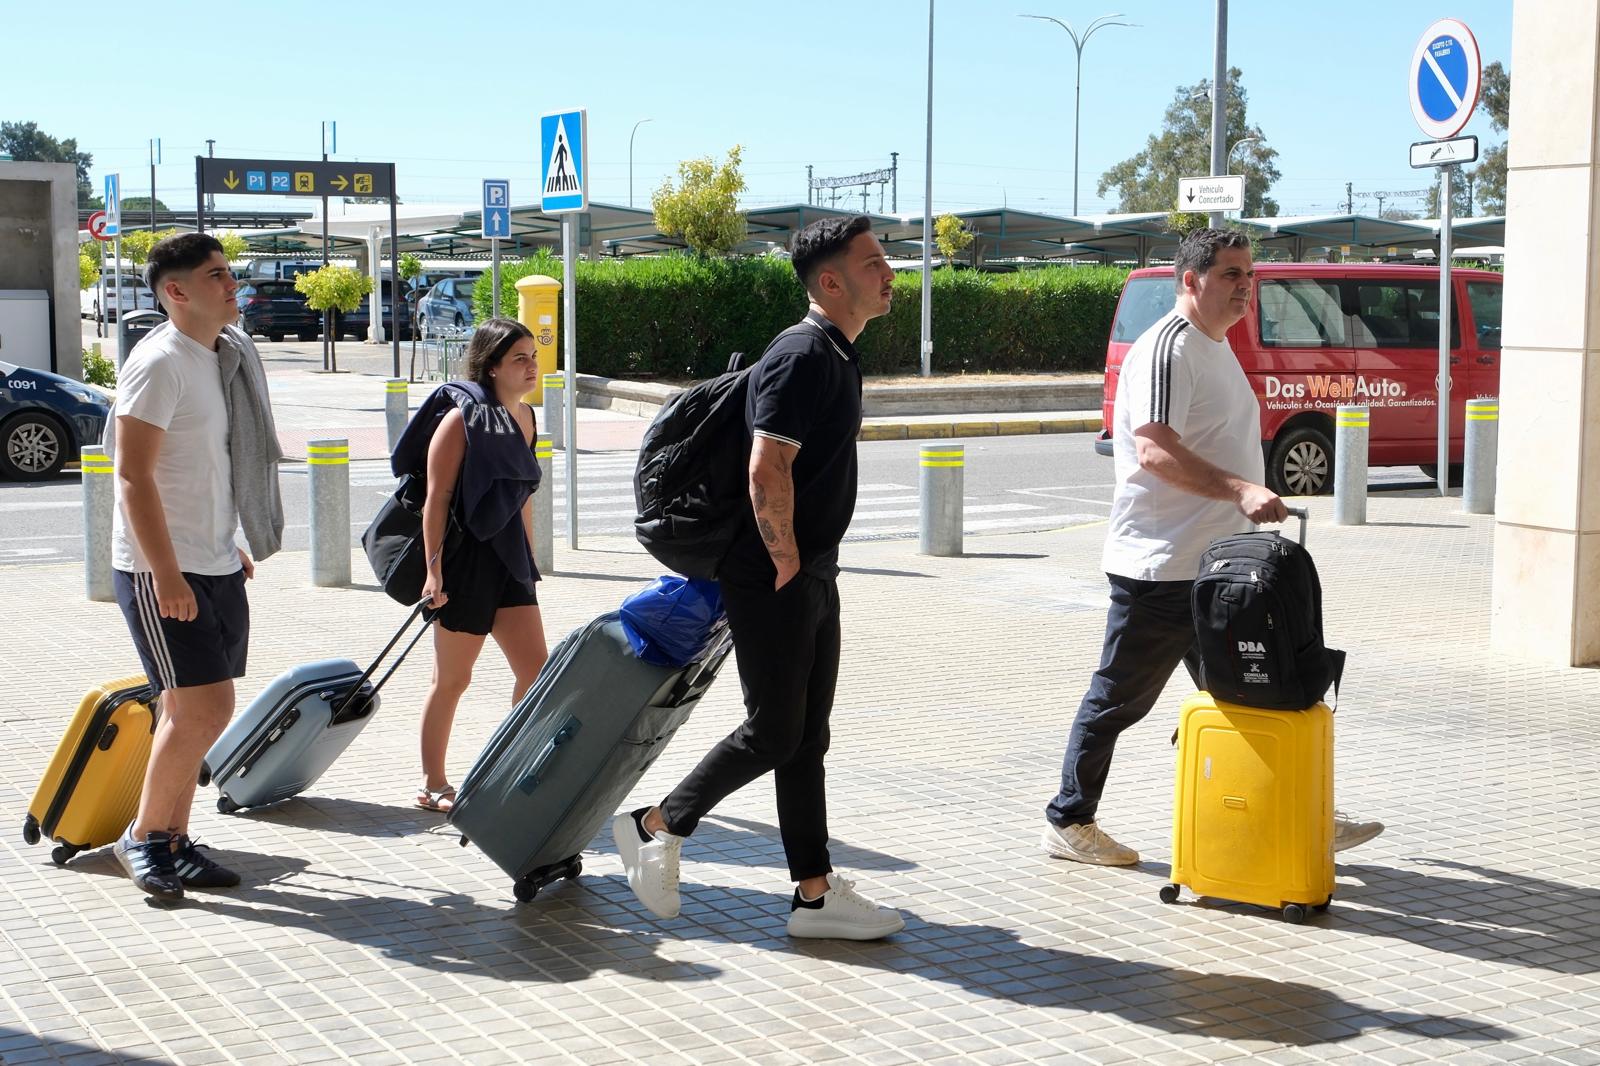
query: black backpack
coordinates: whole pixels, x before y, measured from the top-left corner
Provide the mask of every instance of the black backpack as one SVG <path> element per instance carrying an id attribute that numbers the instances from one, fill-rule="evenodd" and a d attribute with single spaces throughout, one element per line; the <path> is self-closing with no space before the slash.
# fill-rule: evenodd
<path id="1" fill-rule="evenodd" d="M 1205 550 L 1191 596 L 1204 689 L 1219 700 L 1265 709 L 1306 710 L 1322 700 L 1331 685 L 1336 693 L 1346 653 L 1326 647 L 1323 641 L 1321 590 L 1316 568 L 1305 546 L 1306 513 L 1301 509 L 1290 509 L 1302 521 L 1299 544 L 1275 532 L 1244 533 L 1218 539 Z"/>
<path id="2" fill-rule="evenodd" d="M 689 388 L 664 404 L 643 436 L 634 481 L 637 514 L 634 525 L 637 539 L 662 564 L 687 578 L 715 579 L 725 556 L 751 513 L 748 485 L 749 442 L 746 438 L 745 416 L 750 366 L 741 368 L 745 354 L 736 352 L 730 358 L 727 372 Z M 776 335 L 767 350 L 781 338 L 804 325 L 800 323 Z"/>

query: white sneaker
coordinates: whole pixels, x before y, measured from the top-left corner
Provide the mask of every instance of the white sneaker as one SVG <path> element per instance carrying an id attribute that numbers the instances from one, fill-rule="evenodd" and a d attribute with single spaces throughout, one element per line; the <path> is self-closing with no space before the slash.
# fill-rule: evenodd
<path id="1" fill-rule="evenodd" d="M 787 926 L 788 935 L 801 938 L 875 940 L 903 930 L 905 922 L 897 911 L 873 904 L 854 891 L 854 883 L 841 877 L 836 873 L 828 873 L 827 878 L 829 889 L 815 901 L 804 901 L 796 889 Z"/>
<path id="2" fill-rule="evenodd" d="M 642 810 L 618 814 L 612 822 L 613 837 L 627 874 L 628 883 L 642 903 L 655 915 L 664 919 L 676 918 L 680 912 L 679 865 L 682 838 L 664 831 L 658 832 L 648 841 L 642 838 Z"/>
<path id="3" fill-rule="evenodd" d="M 1359 845 L 1371 840 L 1382 833 L 1385 828 L 1383 823 L 1376 821 L 1360 821 L 1336 810 L 1334 814 L 1334 830 L 1333 851 L 1339 852 Z"/>
<path id="4" fill-rule="evenodd" d="M 1135 865 L 1140 861 L 1137 852 L 1114 841 L 1094 821 L 1083 825 L 1061 826 L 1047 824 L 1043 837 L 1043 849 L 1052 857 L 1105 866 Z"/>

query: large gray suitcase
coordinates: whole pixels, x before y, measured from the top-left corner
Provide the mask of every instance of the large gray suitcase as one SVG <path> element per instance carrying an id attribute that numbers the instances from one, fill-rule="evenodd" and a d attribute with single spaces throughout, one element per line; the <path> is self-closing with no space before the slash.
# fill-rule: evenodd
<path id="1" fill-rule="evenodd" d="M 213 782 L 219 786 L 218 810 L 225 813 L 272 803 L 295 796 L 315 783 L 369 722 L 379 705 L 378 691 L 428 629 L 431 617 L 419 603 L 365 672 L 350 659 L 328 659 L 297 665 L 271 681 L 227 728 L 204 757 L 199 779 L 202 786 Z M 420 616 L 423 620 L 410 641 L 375 684 L 370 677 Z"/>
<path id="2" fill-rule="evenodd" d="M 545 884 L 581 873 L 581 855 L 695 708 L 732 648 L 725 624 L 721 624 L 702 658 L 680 669 L 653 665 L 636 658 L 616 612 L 609 612 L 571 634 L 556 647 L 534 685 L 492 737 L 460 787 L 448 819 L 463 833 L 462 844 L 473 843 L 515 879 L 514 894 L 519 901 L 531 901 Z"/>

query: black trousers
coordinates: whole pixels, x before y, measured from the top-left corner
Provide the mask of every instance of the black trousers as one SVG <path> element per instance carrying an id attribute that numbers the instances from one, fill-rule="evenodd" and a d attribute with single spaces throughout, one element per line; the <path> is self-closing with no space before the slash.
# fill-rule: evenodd
<path id="1" fill-rule="evenodd" d="M 1058 827 L 1094 822 L 1118 735 L 1150 712 L 1179 662 L 1186 664 L 1198 687 L 1199 669 L 1195 627 L 1190 602 L 1191 581 L 1145 581 L 1110 574 L 1111 596 L 1101 662 L 1076 713 L 1063 760 L 1060 792 L 1046 808 L 1047 819 Z"/>
<path id="2" fill-rule="evenodd" d="M 774 774 L 780 831 L 791 878 L 797 881 L 830 873 L 824 767 L 841 648 L 839 600 L 836 581 L 800 573 L 780 590 L 723 583 L 722 590 L 747 710 L 747 719 L 707 754 L 696 767 L 660 804 L 667 830 L 682 837 L 692 834 L 702 817 L 733 792 L 770 771 Z"/>

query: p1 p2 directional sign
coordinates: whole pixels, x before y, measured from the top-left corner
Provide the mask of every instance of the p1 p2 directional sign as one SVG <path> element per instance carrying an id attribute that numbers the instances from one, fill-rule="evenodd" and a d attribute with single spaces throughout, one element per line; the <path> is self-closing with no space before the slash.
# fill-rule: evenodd
<path id="1" fill-rule="evenodd" d="M 482 225 L 481 234 L 483 238 L 507 239 L 511 237 L 511 223 L 509 201 L 509 181 L 487 179 L 482 182 L 483 191 L 482 202 Z"/>
<path id="2" fill-rule="evenodd" d="M 104 208 L 106 219 L 102 232 L 104 236 L 113 238 L 120 235 L 120 174 L 109 174 L 104 177 Z"/>
<path id="3" fill-rule="evenodd" d="M 587 119 L 586 108 L 546 114 L 540 120 L 540 152 L 541 210 L 547 214 L 581 212 L 587 209 Z"/>
<path id="4" fill-rule="evenodd" d="M 1456 19 L 1440 19 L 1425 30 L 1416 47 L 1410 69 L 1409 90 L 1412 113 L 1424 135 L 1437 140 L 1452 138 L 1466 125 L 1477 103 L 1481 77 L 1481 60 L 1477 43 L 1469 28 Z"/>

